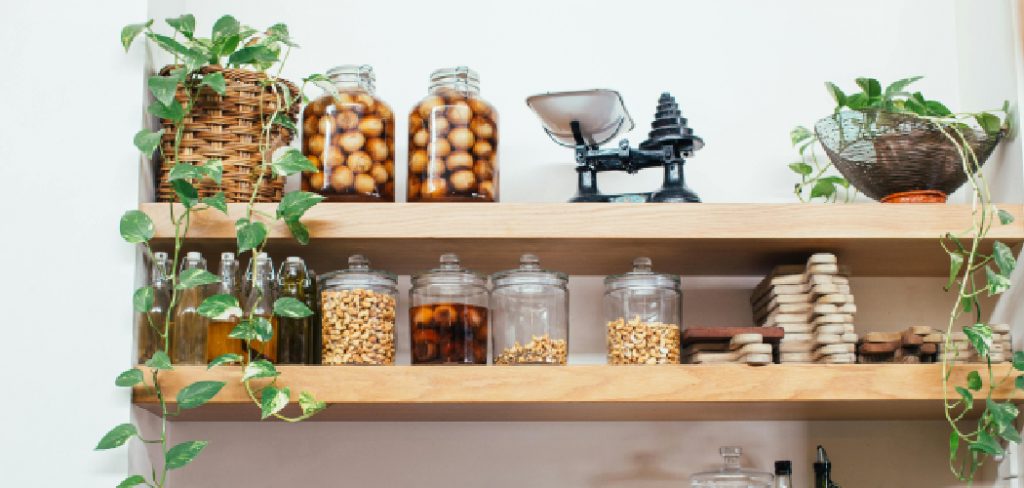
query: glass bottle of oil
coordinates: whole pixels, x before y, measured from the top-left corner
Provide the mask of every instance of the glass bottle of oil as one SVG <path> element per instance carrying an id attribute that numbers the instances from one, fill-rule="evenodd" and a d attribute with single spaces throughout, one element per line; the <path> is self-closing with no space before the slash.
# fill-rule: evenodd
<path id="1" fill-rule="evenodd" d="M 246 281 L 247 285 L 243 319 L 254 319 L 260 316 L 270 322 L 273 333 L 272 339 L 267 342 L 255 340 L 251 341 L 252 349 L 252 359 L 267 359 L 272 362 L 277 362 L 277 347 L 279 331 L 276 317 L 273 313 L 274 293 L 274 272 L 272 260 L 266 253 L 261 252 L 251 260 L 247 269 Z"/>
<path id="2" fill-rule="evenodd" d="M 167 276 L 170 266 L 167 253 L 163 252 L 155 252 L 152 258 L 150 284 L 154 291 L 154 301 L 147 313 L 139 314 L 137 325 L 138 363 L 142 363 L 151 358 L 156 351 L 164 348 L 163 334 L 171 295 L 169 282 Z"/>
<path id="3" fill-rule="evenodd" d="M 312 317 L 298 318 L 279 317 L 278 322 L 279 335 L 278 342 L 278 364 L 309 364 L 310 340 L 313 334 L 312 327 Z M 307 292 L 309 288 L 309 280 L 308 271 L 304 262 L 300 257 L 290 256 L 282 264 L 277 276 L 278 298 L 289 297 L 294 298 L 307 305 L 311 305 Z"/>
<path id="4" fill-rule="evenodd" d="M 239 339 L 233 339 L 229 337 L 230 332 L 238 325 L 243 310 L 239 307 L 227 310 L 223 315 L 210 319 L 206 351 L 206 363 L 223 354 L 233 353 L 244 355 L 243 341 Z M 220 282 L 215 285 L 212 294 L 221 294 L 233 296 L 241 306 L 241 283 L 239 277 L 239 265 L 233 253 L 224 251 L 221 255 L 219 270 Z"/>
<path id="5" fill-rule="evenodd" d="M 311 337 L 308 342 L 309 348 L 307 353 L 308 363 L 318 365 L 322 363 L 322 331 L 319 286 L 317 275 L 313 269 L 307 267 L 307 272 L 308 280 L 305 288 L 306 300 L 306 305 L 315 313 L 310 318 Z"/>
<path id="6" fill-rule="evenodd" d="M 179 290 L 177 304 L 175 309 L 173 326 L 171 330 L 171 347 L 170 356 L 173 364 L 204 364 L 209 320 L 198 313 L 198 308 L 207 295 L 205 286 L 197 286 L 191 288 Z M 197 252 L 188 252 L 181 265 L 181 272 L 192 269 L 207 269 L 206 260 Z"/>

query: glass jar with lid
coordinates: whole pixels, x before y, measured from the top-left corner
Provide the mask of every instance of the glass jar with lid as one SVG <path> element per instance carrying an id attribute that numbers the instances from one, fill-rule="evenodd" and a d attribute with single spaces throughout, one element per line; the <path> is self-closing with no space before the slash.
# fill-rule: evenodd
<path id="1" fill-rule="evenodd" d="M 481 274 L 462 268 L 456 254 L 445 254 L 440 257 L 440 267 L 412 276 L 410 319 L 412 364 L 487 364 L 488 334 L 488 301 L 487 278 Z"/>
<path id="2" fill-rule="evenodd" d="M 375 95 L 375 77 L 372 67 L 365 65 L 341 65 L 326 72 L 337 94 L 328 93 L 308 104 L 303 113 L 303 152 L 320 171 L 315 173 L 304 173 L 302 177 L 302 190 L 323 194 L 328 202 L 358 201 L 394 201 L 394 116 L 390 107 Z"/>
<path id="3" fill-rule="evenodd" d="M 566 364 L 568 352 L 568 303 L 567 274 L 541 269 L 537 255 L 525 254 L 520 257 L 520 268 L 500 272 L 492 275 L 493 289 L 491 294 L 492 336 L 495 364 L 513 365 L 536 364 Z"/>
<path id="4" fill-rule="evenodd" d="M 322 365 L 393 365 L 395 360 L 395 333 L 397 294 L 397 279 L 394 274 L 384 271 L 371 269 L 369 260 L 361 255 L 353 255 L 348 258 L 349 268 L 324 274 L 320 280 L 321 297 Z"/>
<path id="5" fill-rule="evenodd" d="M 634 259 L 632 272 L 608 276 L 605 280 L 604 305 L 604 315 L 607 325 L 608 364 L 676 364 L 680 362 L 680 348 L 681 296 L 680 279 L 678 275 L 652 272 L 652 261 L 644 256 Z"/>
<path id="6" fill-rule="evenodd" d="M 429 94 L 413 108 L 409 116 L 408 201 L 473 201 L 498 202 L 498 158 L 498 116 L 493 107 L 479 96 L 479 77 L 476 72 L 464 66 L 439 69 L 431 73 Z"/>
<path id="7" fill-rule="evenodd" d="M 769 473 L 743 469 L 740 464 L 740 458 L 742 451 L 740 447 L 721 447 L 719 451 L 724 461 L 723 466 L 717 470 L 694 474 L 691 478 L 691 487 L 696 488 L 771 488 L 773 483 L 773 475 Z"/>

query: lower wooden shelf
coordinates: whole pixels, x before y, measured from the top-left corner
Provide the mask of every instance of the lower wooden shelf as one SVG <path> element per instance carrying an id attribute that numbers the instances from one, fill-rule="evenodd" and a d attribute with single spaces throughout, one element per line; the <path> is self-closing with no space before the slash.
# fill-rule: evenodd
<path id="1" fill-rule="evenodd" d="M 281 366 L 280 384 L 291 388 L 293 400 L 305 389 L 330 405 L 314 419 L 334 421 L 548 421 L 669 420 L 851 420 L 911 419 L 934 420 L 943 419 L 941 365 L 860 364 L 856 365 L 773 365 L 762 367 L 735 365 L 512 367 L 506 366 L 414 366 L 366 367 Z M 174 399 L 181 388 L 198 380 L 220 380 L 229 383 L 213 401 L 197 409 L 183 411 L 174 421 L 259 421 L 259 409 L 251 404 L 240 382 L 240 367 L 219 367 L 209 372 L 203 366 L 180 366 L 163 375 L 165 398 Z M 144 388 L 136 388 L 133 402 L 148 411 L 160 412 L 154 396 Z M 996 394 L 997 399 L 1024 400 L 1024 395 L 1014 391 L 1012 378 Z M 983 368 L 982 364 L 956 367 L 950 380 L 962 385 L 968 371 Z M 999 378 L 1010 370 L 1009 364 L 996 367 Z"/>

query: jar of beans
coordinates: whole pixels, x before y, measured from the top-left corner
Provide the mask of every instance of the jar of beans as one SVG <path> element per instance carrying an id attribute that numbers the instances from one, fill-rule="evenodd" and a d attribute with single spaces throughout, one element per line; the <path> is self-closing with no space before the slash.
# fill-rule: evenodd
<path id="1" fill-rule="evenodd" d="M 498 161 L 497 157 L 498 141 L 497 113 L 491 105 L 479 97 L 479 78 L 476 72 L 465 67 L 439 69 L 431 74 L 429 95 L 413 108 L 409 116 L 409 164 L 408 202 L 467 201 L 498 202 Z"/>
<path id="2" fill-rule="evenodd" d="M 412 277 L 410 319 L 412 364 L 487 364 L 488 350 L 488 293 L 486 276 L 461 268 L 458 256 L 454 254 L 443 254 L 440 259 L 440 266 L 435 269 L 417 274 Z"/>
<path id="3" fill-rule="evenodd" d="M 323 194 L 328 202 L 361 201 L 394 201 L 394 117 L 391 108 L 375 95 L 375 77 L 372 67 L 365 65 L 342 65 L 326 72 L 333 86 L 331 92 L 306 105 L 303 115 L 303 152 L 320 171 L 315 173 L 304 173 L 302 177 L 302 190 Z"/>
<path id="4" fill-rule="evenodd" d="M 370 269 L 370 262 L 363 255 L 354 255 L 348 258 L 349 268 L 326 274 L 321 279 L 321 293 L 322 365 L 393 365 L 395 360 L 395 335 L 397 292 L 397 277 L 389 272 Z"/>
<path id="5" fill-rule="evenodd" d="M 676 364 L 680 363 L 681 309 L 682 294 L 679 275 L 653 272 L 651 258 L 640 257 L 633 260 L 633 270 L 622 274 L 609 276 L 604 280 L 605 288 L 603 303 L 607 330 L 608 364 Z"/>

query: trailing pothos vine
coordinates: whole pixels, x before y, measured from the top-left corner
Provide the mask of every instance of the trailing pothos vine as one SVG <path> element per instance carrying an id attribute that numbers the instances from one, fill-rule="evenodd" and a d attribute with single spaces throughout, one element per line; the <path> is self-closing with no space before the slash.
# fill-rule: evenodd
<path id="1" fill-rule="evenodd" d="M 171 319 L 180 291 L 219 282 L 219 276 L 202 269 L 178 270 L 179 259 L 194 213 L 218 211 L 230 214 L 223 191 L 200 199 L 195 183 L 206 178 L 220 186 L 224 164 L 216 159 L 197 164 L 179 161 L 184 123 L 202 89 L 225 95 L 226 82 L 221 72 L 202 73 L 203 66 L 216 65 L 251 69 L 264 74 L 263 87 L 276 97 L 275 111 L 263 114 L 266 104 L 260 104 L 261 136 L 259 143 L 261 165 L 251 195 L 235 225 L 238 257 L 248 252 L 254 257 L 266 248 L 268 231 L 266 222 L 283 221 L 300 244 L 308 244 L 309 232 L 300 219 L 307 210 L 322 200 L 321 196 L 304 191 L 285 194 L 274 215 L 257 210 L 255 201 L 267 170 L 277 178 L 317 168 L 296 149 L 286 148 L 272 152 L 274 125 L 296 133 L 296 128 L 287 111 L 302 94 L 291 93 L 279 76 L 293 44 L 285 24 L 276 24 L 261 32 L 241 24 L 228 14 L 215 21 L 210 38 L 197 37 L 193 15 L 165 19 L 174 32 L 170 37 L 153 31 L 153 20 L 123 27 L 120 40 L 126 51 L 140 34 L 175 58 L 169 74 L 151 76 L 146 84 L 154 99 L 147 113 L 172 122 L 174 133 L 173 151 L 167 152 L 161 143 L 165 131 L 139 131 L 134 138 L 134 144 L 146 158 L 158 151 L 161 158 L 174 164 L 167 177 L 175 193 L 175 202 L 167 203 L 168 219 L 174 230 L 173 250 L 167 269 L 160 270 L 172 286 L 169 310 L 160 324 L 148 313 L 154 302 L 154 289 L 147 285 L 133 292 L 133 307 L 154 330 L 161 342 L 152 357 L 144 358 L 144 365 L 119 374 L 114 384 L 146 390 L 159 402 L 161 417 L 159 437 L 146 438 L 133 423 L 117 425 L 102 437 L 95 449 L 102 450 L 120 447 L 131 439 L 161 447 L 162 463 L 154 463 L 148 476 L 133 473 L 116 486 L 167 488 L 169 471 L 188 465 L 207 445 L 207 441 L 191 440 L 171 444 L 166 421 L 184 411 L 202 406 L 216 396 L 226 384 L 221 381 L 198 381 L 180 389 L 172 406 L 165 394 L 162 375 L 175 369 L 168 354 L 173 330 Z M 240 381 L 263 419 L 273 417 L 290 423 L 307 419 L 327 406 L 307 391 L 297 395 L 301 414 L 293 417 L 280 413 L 290 402 L 291 390 L 277 381 L 280 374 L 269 360 L 253 357 L 253 341 L 269 342 L 274 335 L 270 320 L 246 311 L 228 337 L 244 341 L 246 354 L 224 354 L 210 361 L 208 368 L 239 363 L 243 368 Z M 130 209 L 120 220 L 120 234 L 128 244 L 139 245 L 148 259 L 153 260 L 154 221 L 144 212 Z M 234 295 L 213 295 L 204 300 L 197 312 L 212 319 L 242 309 Z M 272 313 L 281 317 L 302 318 L 313 314 L 305 304 L 291 297 L 275 300 Z M 323 75 L 313 75 L 304 81 L 323 82 Z M 262 293 L 255 283 L 249 293 Z"/>
<path id="2" fill-rule="evenodd" d="M 836 102 L 835 113 L 844 109 L 867 112 L 866 123 L 879 111 L 913 116 L 934 126 L 957 150 L 971 189 L 971 222 L 969 227 L 945 234 L 939 241 L 951 260 L 945 289 L 957 293 L 949 314 L 942 357 L 942 379 L 945 417 L 951 429 L 949 440 L 949 461 L 951 470 L 958 479 L 971 482 L 987 458 L 1004 454 L 1003 442 L 1021 443 L 1021 438 L 1014 425 L 1019 413 L 1013 402 L 996 400 L 994 393 L 1006 388 L 1024 389 L 1024 352 L 1018 351 L 1012 356 L 1012 368 L 999 375 L 992 363 L 992 328 L 984 319 L 979 299 L 981 295 L 995 296 L 1005 293 L 1011 286 L 1010 276 L 1016 265 L 1012 250 L 1002 242 L 994 241 L 990 251 L 982 245 L 994 225 L 1008 225 L 1014 221 L 1013 215 L 995 206 L 979 160 L 966 135 L 980 127 L 989 137 L 998 137 L 1008 132 L 1009 106 L 1005 101 L 1001 109 L 971 113 L 953 113 L 941 102 L 927 99 L 919 92 L 909 92 L 908 87 L 922 77 L 917 76 L 895 81 L 884 89 L 877 79 L 859 78 L 855 81 L 861 91 L 847 95 L 835 83 L 826 83 L 826 88 Z M 813 167 L 802 162 L 790 164 L 790 168 L 802 177 L 795 190 L 802 200 L 802 188 L 812 186 L 811 198 L 821 197 L 835 201 L 833 185 L 841 182 L 825 175 L 831 164 L 819 164 L 815 161 Z M 965 316 L 969 316 L 971 324 L 961 329 L 979 357 L 984 358 L 984 368 L 967 371 L 964 385 L 953 385 L 953 365 L 960 352 L 953 344 L 953 337 Z M 803 127 L 793 131 L 793 141 L 803 155 L 816 140 L 815 135 Z M 984 398 L 984 405 L 979 413 L 974 404 Z M 968 414 L 974 414 L 978 420 L 968 420 Z"/>

